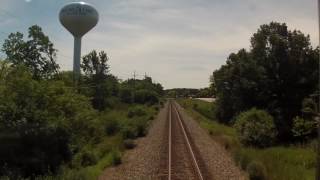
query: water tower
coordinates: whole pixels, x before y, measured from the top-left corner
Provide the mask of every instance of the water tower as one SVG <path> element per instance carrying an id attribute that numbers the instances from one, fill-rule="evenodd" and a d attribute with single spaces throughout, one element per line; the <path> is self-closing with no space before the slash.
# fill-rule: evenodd
<path id="1" fill-rule="evenodd" d="M 87 3 L 83 2 L 76 2 L 65 5 L 62 9 L 59 14 L 59 18 L 61 23 L 74 37 L 74 63 L 73 65 L 74 81 L 76 85 L 78 81 L 80 76 L 80 70 L 81 48 L 81 41 L 82 37 L 94 27 L 95 27 L 98 22 L 99 18 L 99 15 L 96 9 L 91 5 Z"/>

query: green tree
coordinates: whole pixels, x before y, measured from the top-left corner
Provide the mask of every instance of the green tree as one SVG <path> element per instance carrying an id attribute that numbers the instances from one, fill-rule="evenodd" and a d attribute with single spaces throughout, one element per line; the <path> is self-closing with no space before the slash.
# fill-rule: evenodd
<path id="1" fill-rule="evenodd" d="M 297 116 L 293 120 L 293 125 L 292 130 L 293 136 L 302 142 L 304 141 L 314 133 L 316 129 L 316 122 L 311 120 L 307 120 Z"/>
<path id="2" fill-rule="evenodd" d="M 15 66 L 22 64 L 28 68 L 29 68 L 33 75 L 33 78 L 39 79 L 44 78 L 46 79 L 51 77 L 58 72 L 59 68 L 58 64 L 55 63 L 57 49 L 54 49 L 53 43 L 49 39 L 49 37 L 44 34 L 39 26 L 35 25 L 29 28 L 28 36 L 29 40 L 25 41 L 22 33 L 19 32 L 15 33 L 11 33 L 5 41 L 1 50 L 6 54 L 7 58 L 5 58 Z"/>
<path id="3" fill-rule="evenodd" d="M 261 26 L 251 39 L 251 51 L 241 50 L 237 53 L 232 53 L 228 58 L 227 63 L 213 73 L 212 81 L 217 97 L 217 112 L 218 118 L 225 122 L 229 122 L 236 114 L 254 107 L 267 110 L 274 116 L 276 126 L 279 132 L 279 137 L 283 140 L 288 140 L 292 137 L 291 130 L 293 118 L 299 114 L 301 109 L 301 103 L 304 98 L 315 92 L 317 85 L 317 77 L 318 71 L 317 67 L 318 61 L 319 49 L 314 49 L 310 44 L 310 37 L 305 35 L 298 30 L 290 31 L 285 24 L 274 22 Z"/>
<path id="4" fill-rule="evenodd" d="M 118 95 L 118 82 L 117 78 L 109 74 L 109 66 L 108 64 L 109 58 L 106 53 L 102 51 L 98 53 L 94 50 L 88 54 L 83 57 L 83 61 L 81 67 L 85 74 L 85 78 L 84 80 L 86 85 L 89 85 L 88 92 L 88 96 L 92 97 L 92 104 L 94 108 L 100 110 L 104 110 L 108 104 L 107 102 L 107 98 L 113 95 Z"/>
<path id="5" fill-rule="evenodd" d="M 55 173 L 63 162 L 68 162 L 76 151 L 93 139 L 99 137 L 100 132 L 97 124 L 95 120 L 96 113 L 91 108 L 88 98 L 78 94 L 74 90 L 64 86 L 63 82 L 55 81 L 38 81 L 33 79 L 32 75 L 26 67 L 22 66 L 16 66 L 6 75 L 1 78 L 5 81 L 5 85 L 0 85 L 0 175 L 6 175 L 11 172 L 15 176 L 11 179 L 16 179 L 19 175 L 23 177 L 28 177 L 39 174 L 44 174 L 50 171 Z"/>

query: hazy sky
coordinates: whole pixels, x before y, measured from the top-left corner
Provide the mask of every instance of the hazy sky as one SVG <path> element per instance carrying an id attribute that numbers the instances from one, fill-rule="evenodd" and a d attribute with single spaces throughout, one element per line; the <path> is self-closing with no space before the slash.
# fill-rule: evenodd
<path id="1" fill-rule="evenodd" d="M 100 20 L 96 28 L 91 31 L 84 37 L 82 49 L 83 55 L 94 49 L 106 51 L 110 57 L 111 72 L 120 78 L 125 79 L 132 76 L 135 70 L 140 77 L 146 73 L 151 76 L 154 80 L 163 84 L 165 88 L 183 87 L 198 88 L 208 86 L 210 74 L 224 63 L 229 54 L 243 48 L 250 48 L 249 40 L 252 34 L 257 30 L 260 25 L 273 21 L 286 22 L 290 29 L 298 29 L 311 36 L 312 44 L 316 46 L 318 37 L 317 8 L 317 0 L 85 0 L 97 8 L 100 14 Z M 61 7 L 72 0 L 0 0 L 0 43 L 11 32 L 19 31 L 25 33 L 28 27 L 35 24 L 40 25 L 53 42 L 58 50 L 58 62 L 63 70 L 72 70 L 73 38 L 60 24 L 58 20 L 58 14 Z"/>

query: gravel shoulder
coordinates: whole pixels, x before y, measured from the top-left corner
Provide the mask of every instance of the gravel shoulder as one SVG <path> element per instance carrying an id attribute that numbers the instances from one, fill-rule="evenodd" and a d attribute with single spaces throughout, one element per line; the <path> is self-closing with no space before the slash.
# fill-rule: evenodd
<path id="1" fill-rule="evenodd" d="M 107 168 L 99 178 L 99 180 L 154 180 L 161 179 L 163 173 L 161 167 L 163 167 L 161 159 L 166 158 L 166 147 L 164 144 L 167 136 L 166 133 L 167 126 L 166 122 L 168 109 L 168 104 L 166 104 L 165 108 L 161 109 L 156 119 L 152 123 L 149 129 L 149 131 L 146 137 L 140 138 L 135 141 L 136 145 L 137 145 L 134 149 L 126 151 L 124 155 L 122 160 L 122 164 L 116 167 Z"/>
<path id="2" fill-rule="evenodd" d="M 246 178 L 244 174 L 236 165 L 228 153 L 217 143 L 210 137 L 206 131 L 202 129 L 198 123 L 190 117 L 178 103 L 176 103 L 179 110 L 180 114 L 184 120 L 185 124 L 186 125 L 191 136 L 197 138 L 193 138 L 195 144 L 200 152 L 201 156 L 206 163 L 206 167 L 215 180 L 245 180 Z"/>

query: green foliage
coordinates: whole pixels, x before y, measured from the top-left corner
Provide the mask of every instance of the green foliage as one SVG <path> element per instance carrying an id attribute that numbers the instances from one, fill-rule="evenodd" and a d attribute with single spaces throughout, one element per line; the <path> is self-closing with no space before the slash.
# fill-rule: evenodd
<path id="1" fill-rule="evenodd" d="M 245 144 L 260 147 L 264 147 L 272 145 L 274 143 L 276 136 L 276 131 L 272 116 L 267 113 L 266 111 L 260 110 L 254 108 L 250 110 L 242 113 L 236 118 L 235 127 L 239 136 L 240 141 Z"/>
<path id="2" fill-rule="evenodd" d="M 59 67 L 55 62 L 57 50 L 53 48 L 53 43 L 49 39 L 49 37 L 45 35 L 40 27 L 35 25 L 29 28 L 28 36 L 29 40 L 25 41 L 22 33 L 16 32 L 18 33 L 11 33 L 5 41 L 3 45 L 2 50 L 6 54 L 7 58 L 5 58 L 15 66 L 23 64 L 25 66 L 32 72 L 33 78 L 39 79 L 40 78 L 50 78 L 58 72 Z"/>
<path id="3" fill-rule="evenodd" d="M 119 151 L 115 150 L 111 152 L 111 163 L 113 166 L 117 166 L 117 165 L 121 164 L 122 160 L 121 162 L 121 153 Z"/>
<path id="4" fill-rule="evenodd" d="M 134 102 L 141 104 L 143 104 L 147 103 L 151 105 L 153 105 L 159 102 L 158 94 L 156 92 L 148 90 L 143 89 L 136 91 L 134 94 Z"/>
<path id="5" fill-rule="evenodd" d="M 141 80 L 137 79 L 130 79 L 126 81 L 123 82 L 122 85 L 120 92 L 120 98 L 125 102 L 131 103 L 132 102 L 142 104 L 147 104 L 152 105 L 157 103 L 161 100 L 158 98 L 164 94 L 163 87 L 158 83 L 153 83 L 151 77 L 146 76 L 145 78 Z"/>
<path id="6" fill-rule="evenodd" d="M 297 116 L 297 117 L 294 118 L 293 123 L 292 132 L 294 137 L 295 137 L 302 141 L 309 139 L 307 138 L 309 137 L 316 132 L 316 128 L 317 126 L 315 121 L 310 120 L 306 120 L 303 118 Z"/>
<path id="7" fill-rule="evenodd" d="M 106 119 L 105 126 L 105 131 L 107 135 L 113 135 L 119 131 L 120 129 L 120 125 L 118 120 L 116 119 Z"/>
<path id="8" fill-rule="evenodd" d="M 220 140 L 223 136 L 228 137 L 229 150 L 232 154 L 236 163 L 244 170 L 248 170 L 248 166 L 255 161 L 260 162 L 264 167 L 267 179 L 274 180 L 299 180 L 304 179 L 311 180 L 315 178 L 316 156 L 316 149 L 317 143 L 315 141 L 308 145 L 302 147 L 298 146 L 272 147 L 262 149 L 260 148 L 250 148 L 239 145 L 237 135 L 234 128 L 216 122 L 211 120 L 192 109 L 193 102 L 200 104 L 200 100 L 180 99 L 177 101 L 185 107 L 189 115 L 199 122 L 201 127 L 208 130 L 210 134 L 217 142 L 223 146 L 225 145 L 224 139 Z M 209 104 L 211 103 L 203 102 Z"/>
<path id="9" fill-rule="evenodd" d="M 166 94 L 167 97 L 174 98 L 178 97 L 182 98 L 182 97 L 186 98 L 191 97 L 197 97 L 200 92 L 200 90 L 199 89 L 183 88 L 177 88 L 173 89 L 169 89 L 165 90 Z"/>
<path id="10" fill-rule="evenodd" d="M 255 161 L 251 162 L 247 167 L 247 171 L 249 175 L 250 180 L 265 180 L 267 179 L 267 175 L 266 170 L 263 164 L 259 162 Z"/>
<path id="11" fill-rule="evenodd" d="M 139 106 L 135 106 L 130 108 L 129 108 L 127 116 L 130 118 L 132 118 L 136 116 L 138 116 L 138 117 L 146 115 L 146 111 L 142 108 L 144 107 Z"/>
<path id="12" fill-rule="evenodd" d="M 126 87 L 122 88 L 121 87 L 119 94 L 121 101 L 125 103 L 132 103 L 133 101 L 133 96 L 132 89 L 128 88 L 124 88 Z"/>
<path id="13" fill-rule="evenodd" d="M 99 132 L 95 126 L 94 113 L 89 104 L 86 98 L 65 87 L 62 82 L 40 81 L 32 80 L 32 75 L 26 68 L 18 66 L 4 77 L 6 85 L 1 88 L 0 99 L 0 115 L 1 143 L 0 162 L 1 166 L 7 163 L 7 169 L 23 176 L 28 176 L 35 173 L 37 174 L 46 173 L 47 171 L 56 172 L 58 167 L 62 162 L 70 160 L 73 151 L 81 146 L 81 144 L 91 139 L 98 136 Z"/>
<path id="14" fill-rule="evenodd" d="M 93 51 L 83 58 L 82 68 L 85 74 L 76 88 L 74 85 L 72 72 L 64 72 L 58 73 L 58 66 L 55 62 L 56 51 L 48 37 L 44 35 L 40 27 L 34 26 L 29 29 L 29 38 L 26 42 L 21 33 L 11 34 L 5 42 L 2 49 L 7 54 L 7 60 L 0 62 L 0 178 L 5 177 L 13 179 L 96 179 L 105 168 L 112 165 L 117 165 L 121 163 L 121 154 L 124 149 L 135 147 L 132 139 L 143 136 L 147 133 L 147 129 L 149 122 L 156 113 L 156 108 L 150 105 L 159 102 L 159 98 L 163 93 L 163 87 L 158 83 L 153 83 L 149 76 L 142 80 L 133 80 L 122 82 L 116 77 L 109 73 L 108 57 L 106 53 Z M 134 107 L 133 94 L 142 91 L 143 102 L 138 107 Z M 132 82 L 136 85 L 133 89 Z M 131 113 L 131 118 L 126 117 Z"/>
<path id="15" fill-rule="evenodd" d="M 110 68 L 108 64 L 109 58 L 106 53 L 102 51 L 98 53 L 94 50 L 88 54 L 83 57 L 83 61 L 81 65 L 82 70 L 84 71 L 85 75 L 83 79 L 83 85 L 89 85 L 88 89 L 83 89 L 82 92 L 89 97 L 92 97 L 92 106 L 99 111 L 103 111 L 107 107 L 112 107 L 113 104 L 108 100 L 112 96 L 117 96 L 119 91 L 119 83 L 117 78 L 109 73 Z"/>
<path id="16" fill-rule="evenodd" d="M 310 37 L 296 30 L 292 31 L 288 30 L 287 25 L 274 22 L 261 26 L 251 39 L 251 49 L 248 51 L 243 49 L 236 53 L 232 53 L 227 59 L 227 63 L 213 73 L 211 80 L 217 96 L 217 114 L 218 118 L 221 122 L 228 123 L 239 113 L 253 107 L 261 109 L 266 109 L 275 119 L 275 123 L 281 140 L 290 140 L 291 134 L 292 121 L 294 117 L 300 114 L 301 106 L 303 99 L 316 91 L 318 78 L 318 65 L 319 49 L 314 49 L 310 43 Z"/>
<path id="17" fill-rule="evenodd" d="M 80 152 L 76 154 L 76 157 L 75 155 L 72 165 L 73 163 L 73 166 L 77 167 L 77 168 L 90 166 L 91 165 L 95 165 L 97 163 L 98 159 L 97 155 L 92 151 L 89 150 L 85 148 Z"/>

